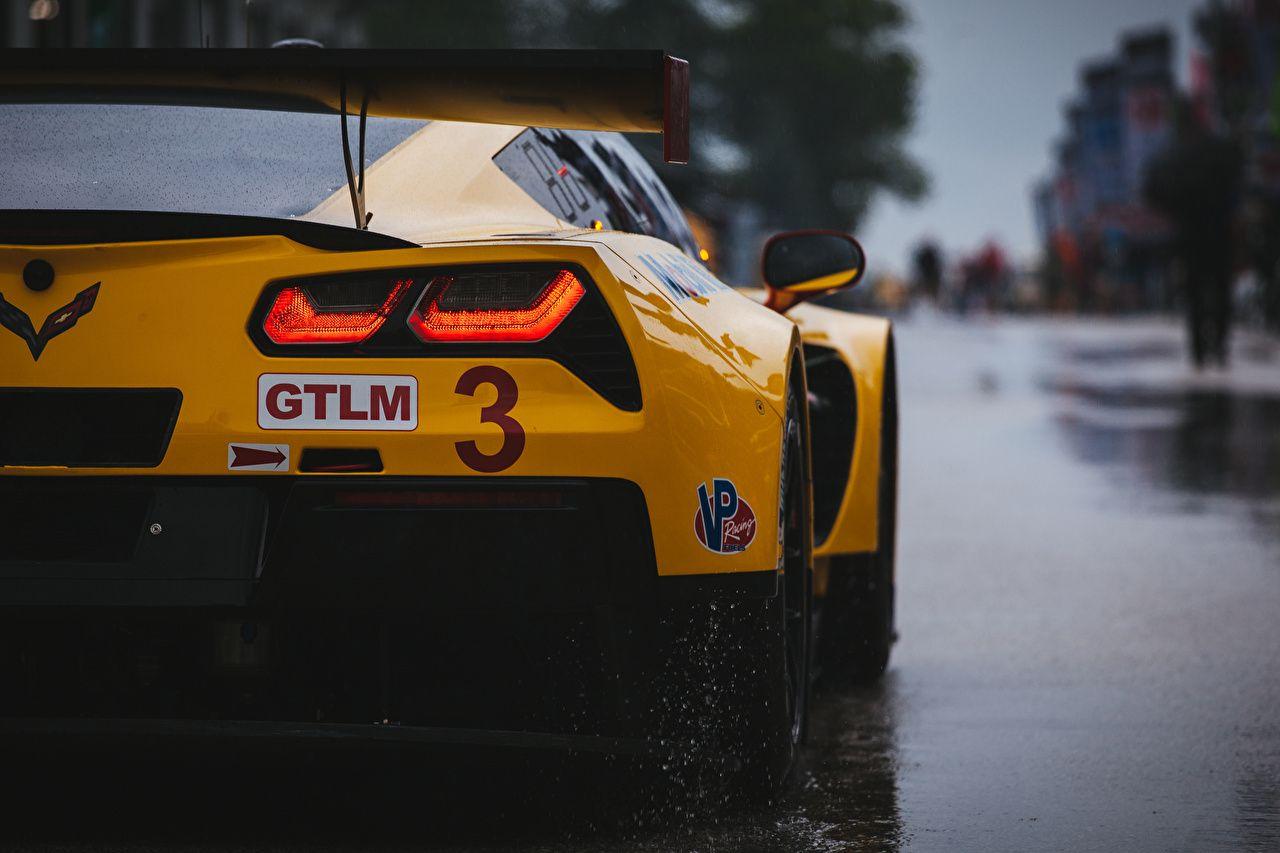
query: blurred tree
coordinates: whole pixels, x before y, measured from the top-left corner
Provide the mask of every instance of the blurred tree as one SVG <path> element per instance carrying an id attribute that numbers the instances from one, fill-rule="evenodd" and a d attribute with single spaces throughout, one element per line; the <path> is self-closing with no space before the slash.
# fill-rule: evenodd
<path id="1" fill-rule="evenodd" d="M 497 48 L 528 45 L 520 44 L 522 33 L 522 13 L 529 4 L 520 0 L 467 0 L 463 2 L 445 2 L 425 3 L 418 0 L 382 0 L 376 3 L 349 0 L 349 9 L 363 11 L 368 46 L 394 48 Z"/>
<path id="2" fill-rule="evenodd" d="M 363 6 L 371 46 L 661 48 L 692 61 L 694 162 L 688 167 L 661 170 L 685 204 L 715 220 L 727 206 L 748 202 L 760 209 L 765 227 L 857 228 L 875 194 L 885 191 L 910 200 L 921 197 L 927 189 L 926 175 L 902 148 L 902 139 L 913 121 L 917 75 L 915 59 L 898 38 L 909 20 L 898 0 L 614 0 L 481 0 L 429 4 L 407 0 L 387 0 Z M 638 146 L 655 161 L 658 149 L 652 140 L 637 139 Z"/>
<path id="3" fill-rule="evenodd" d="M 858 227 L 875 193 L 884 189 L 909 199 L 919 198 L 926 189 L 925 175 L 900 147 L 902 136 L 912 122 L 916 73 L 914 59 L 895 38 L 907 18 L 895 0 L 820 0 L 799 4 L 778 0 L 759 0 L 741 23 L 727 31 L 725 58 L 710 65 L 724 94 L 724 109 L 707 116 L 714 132 L 740 145 L 748 154 L 737 177 L 740 193 L 763 205 L 767 223 L 783 227 Z"/>

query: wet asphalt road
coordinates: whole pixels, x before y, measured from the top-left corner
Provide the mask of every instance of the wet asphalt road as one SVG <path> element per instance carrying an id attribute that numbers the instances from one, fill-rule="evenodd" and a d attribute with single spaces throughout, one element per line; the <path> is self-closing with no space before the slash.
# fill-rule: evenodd
<path id="1" fill-rule="evenodd" d="M 44 805 L 36 814 L 8 799 L 7 842 L 33 849 L 92 849 L 100 840 L 117 849 L 338 849 L 741 850 L 1280 850 L 1280 348 L 1258 337 L 1239 339 L 1232 372 L 1196 375 L 1183 362 L 1179 329 L 1161 321 L 1093 323 L 915 318 L 898 329 L 903 433 L 898 596 L 900 641 L 883 684 L 819 697 L 811 735 L 796 782 L 774 808 L 726 811 L 707 804 L 687 815 L 668 804 L 639 824 L 625 817 L 627 803 L 600 803 L 610 773 L 591 767 L 484 768 L 465 757 L 396 807 L 392 822 L 351 797 L 368 779 L 348 778 L 296 797 L 245 765 L 209 789 L 182 777 L 167 781 L 196 812 L 124 797 L 105 815 L 85 811 L 79 794 L 58 794 L 72 780 L 90 789 L 110 781 L 42 777 Z"/>

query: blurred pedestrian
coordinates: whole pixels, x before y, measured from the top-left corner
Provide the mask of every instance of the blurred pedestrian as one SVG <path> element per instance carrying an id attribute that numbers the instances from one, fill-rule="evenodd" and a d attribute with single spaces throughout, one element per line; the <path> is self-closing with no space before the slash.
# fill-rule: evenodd
<path id="1" fill-rule="evenodd" d="M 926 239 L 917 245 L 913 255 L 914 277 L 915 287 L 936 305 L 940 296 L 943 271 L 943 262 L 941 250 L 934 241 Z"/>
<path id="2" fill-rule="evenodd" d="M 1232 286 L 1235 248 L 1233 239 L 1243 171 L 1241 151 L 1231 139 L 1214 134 L 1197 119 L 1188 104 L 1182 101 L 1177 107 L 1174 140 L 1152 163 L 1146 175 L 1144 194 L 1149 204 L 1166 215 L 1173 226 L 1174 255 L 1181 265 L 1185 286 L 1191 354 L 1197 367 L 1202 367 L 1210 360 L 1226 366 L 1232 316 Z"/>
<path id="3" fill-rule="evenodd" d="M 961 290 L 960 313 L 964 314 L 973 311 L 989 312 L 1003 306 L 1010 281 L 1010 270 L 1004 251 L 993 240 L 988 240 L 976 254 L 964 260 L 961 267 Z"/>

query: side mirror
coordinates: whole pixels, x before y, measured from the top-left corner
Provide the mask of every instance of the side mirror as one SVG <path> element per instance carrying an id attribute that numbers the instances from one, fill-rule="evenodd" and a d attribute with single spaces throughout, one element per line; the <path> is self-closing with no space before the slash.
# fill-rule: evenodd
<path id="1" fill-rule="evenodd" d="M 811 230 L 780 233 L 770 238 L 763 250 L 763 275 L 767 293 L 766 305 L 782 314 L 799 303 L 839 289 L 853 286 L 861 279 L 865 270 L 865 254 L 857 240 L 843 232 Z"/>

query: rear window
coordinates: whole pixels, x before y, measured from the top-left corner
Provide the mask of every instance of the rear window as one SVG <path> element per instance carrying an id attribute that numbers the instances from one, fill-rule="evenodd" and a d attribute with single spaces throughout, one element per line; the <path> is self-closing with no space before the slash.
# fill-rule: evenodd
<path id="1" fill-rule="evenodd" d="M 523 132 L 493 158 L 496 165 L 544 208 L 565 222 L 589 229 L 598 221 L 602 227 L 657 237 L 678 246 L 696 258 L 698 245 L 679 206 L 653 169 L 625 138 L 615 133 L 531 128 Z"/>
<path id="2" fill-rule="evenodd" d="M 85 104 L 0 105 L 0 207 L 15 209 L 136 210 L 284 217 L 304 215 L 346 184 L 338 116 L 330 115 L 227 108 Z M 425 125 L 426 121 L 368 118 L 364 161 L 369 165 Z M 357 119 L 349 119 L 353 159 L 356 155 Z"/>

